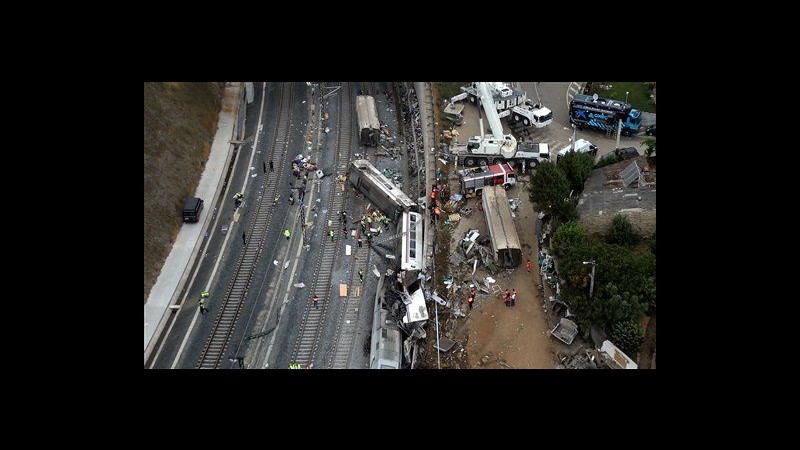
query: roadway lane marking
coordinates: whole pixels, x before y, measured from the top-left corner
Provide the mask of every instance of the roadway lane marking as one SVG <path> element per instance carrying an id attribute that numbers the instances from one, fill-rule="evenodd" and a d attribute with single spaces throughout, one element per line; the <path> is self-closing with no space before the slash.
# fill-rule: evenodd
<path id="1" fill-rule="evenodd" d="M 227 246 L 229 239 L 232 234 L 231 232 L 234 221 L 230 222 L 228 228 L 229 232 L 227 233 L 221 249 L 217 256 L 215 264 L 204 290 L 208 291 L 211 285 Z M 173 362 L 171 368 L 175 368 L 182 354 L 189 337 L 193 330 L 199 313 L 199 308 L 198 308 L 186 333 Z M 263 83 L 262 100 L 260 109 L 258 130 L 262 129 L 262 122 L 265 98 L 266 96 L 266 82 Z M 224 204 L 224 198 L 226 198 L 232 185 L 228 184 L 223 195 L 223 201 L 220 209 Z M 258 138 L 258 132 L 256 135 L 250 162 L 252 165 L 252 157 L 255 153 L 255 150 Z M 193 276 L 190 287 L 199 271 L 202 261 L 198 265 Z M 206 249 L 208 249 L 214 236 L 213 230 L 212 226 L 212 234 L 207 245 Z M 188 289 L 185 295 L 184 302 L 188 294 Z M 178 320 L 176 315 L 173 325 Z M 219 210 L 220 214 L 217 218 L 217 221 L 221 215 L 221 210 Z M 245 183 L 249 177 L 245 176 Z M 234 166 L 236 165 L 236 161 L 234 161 Z M 237 153 L 237 161 L 239 153 Z"/>

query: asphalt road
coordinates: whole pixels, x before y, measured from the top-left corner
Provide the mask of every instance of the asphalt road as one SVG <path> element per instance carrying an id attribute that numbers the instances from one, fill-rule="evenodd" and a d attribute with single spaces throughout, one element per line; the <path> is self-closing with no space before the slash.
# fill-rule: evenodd
<path id="1" fill-rule="evenodd" d="M 568 109 L 567 96 L 571 82 L 518 82 L 522 89 L 526 90 L 529 99 L 537 101 L 537 90 L 543 104 L 553 111 L 553 123 L 542 129 L 533 132 L 534 142 L 550 142 L 551 161 L 554 162 L 558 151 L 570 144 L 573 131 L 568 116 Z M 603 133 L 590 130 L 579 130 L 576 134 L 576 139 L 584 138 L 598 147 L 596 159 L 616 149 L 616 139 L 606 137 Z M 636 147 L 643 154 L 644 149 L 640 144 L 646 137 L 643 132 L 638 136 L 621 136 L 619 147 Z"/>

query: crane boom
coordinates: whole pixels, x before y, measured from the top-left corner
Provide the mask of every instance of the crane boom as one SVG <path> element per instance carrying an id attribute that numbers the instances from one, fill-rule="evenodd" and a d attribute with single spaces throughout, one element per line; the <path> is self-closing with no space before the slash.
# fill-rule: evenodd
<path id="1" fill-rule="evenodd" d="M 486 112 L 486 116 L 493 134 L 497 139 L 502 139 L 503 131 L 497 111 L 496 112 L 494 101 L 490 93 L 486 82 L 478 82 L 476 83 L 483 107 Z"/>

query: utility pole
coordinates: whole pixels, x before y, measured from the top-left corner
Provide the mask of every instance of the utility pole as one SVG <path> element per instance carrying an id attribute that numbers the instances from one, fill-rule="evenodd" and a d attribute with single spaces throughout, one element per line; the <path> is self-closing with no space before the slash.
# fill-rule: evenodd
<path id="1" fill-rule="evenodd" d="M 595 273 L 596 262 L 593 260 L 591 261 L 586 261 L 582 262 L 584 265 L 589 264 L 593 265 L 592 266 L 592 270 L 590 276 L 590 293 L 589 297 L 592 298 L 593 292 L 593 288 Z"/>

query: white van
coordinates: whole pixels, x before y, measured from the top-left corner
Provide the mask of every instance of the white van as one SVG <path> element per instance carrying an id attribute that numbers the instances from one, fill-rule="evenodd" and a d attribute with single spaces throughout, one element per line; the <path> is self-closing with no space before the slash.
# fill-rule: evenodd
<path id="1" fill-rule="evenodd" d="M 579 153 L 589 153 L 594 156 L 597 152 L 597 147 L 588 141 L 584 139 L 578 139 L 575 143 L 574 150 L 572 144 L 568 145 L 561 150 L 557 154 L 557 163 L 568 151 L 575 151 Z"/>

